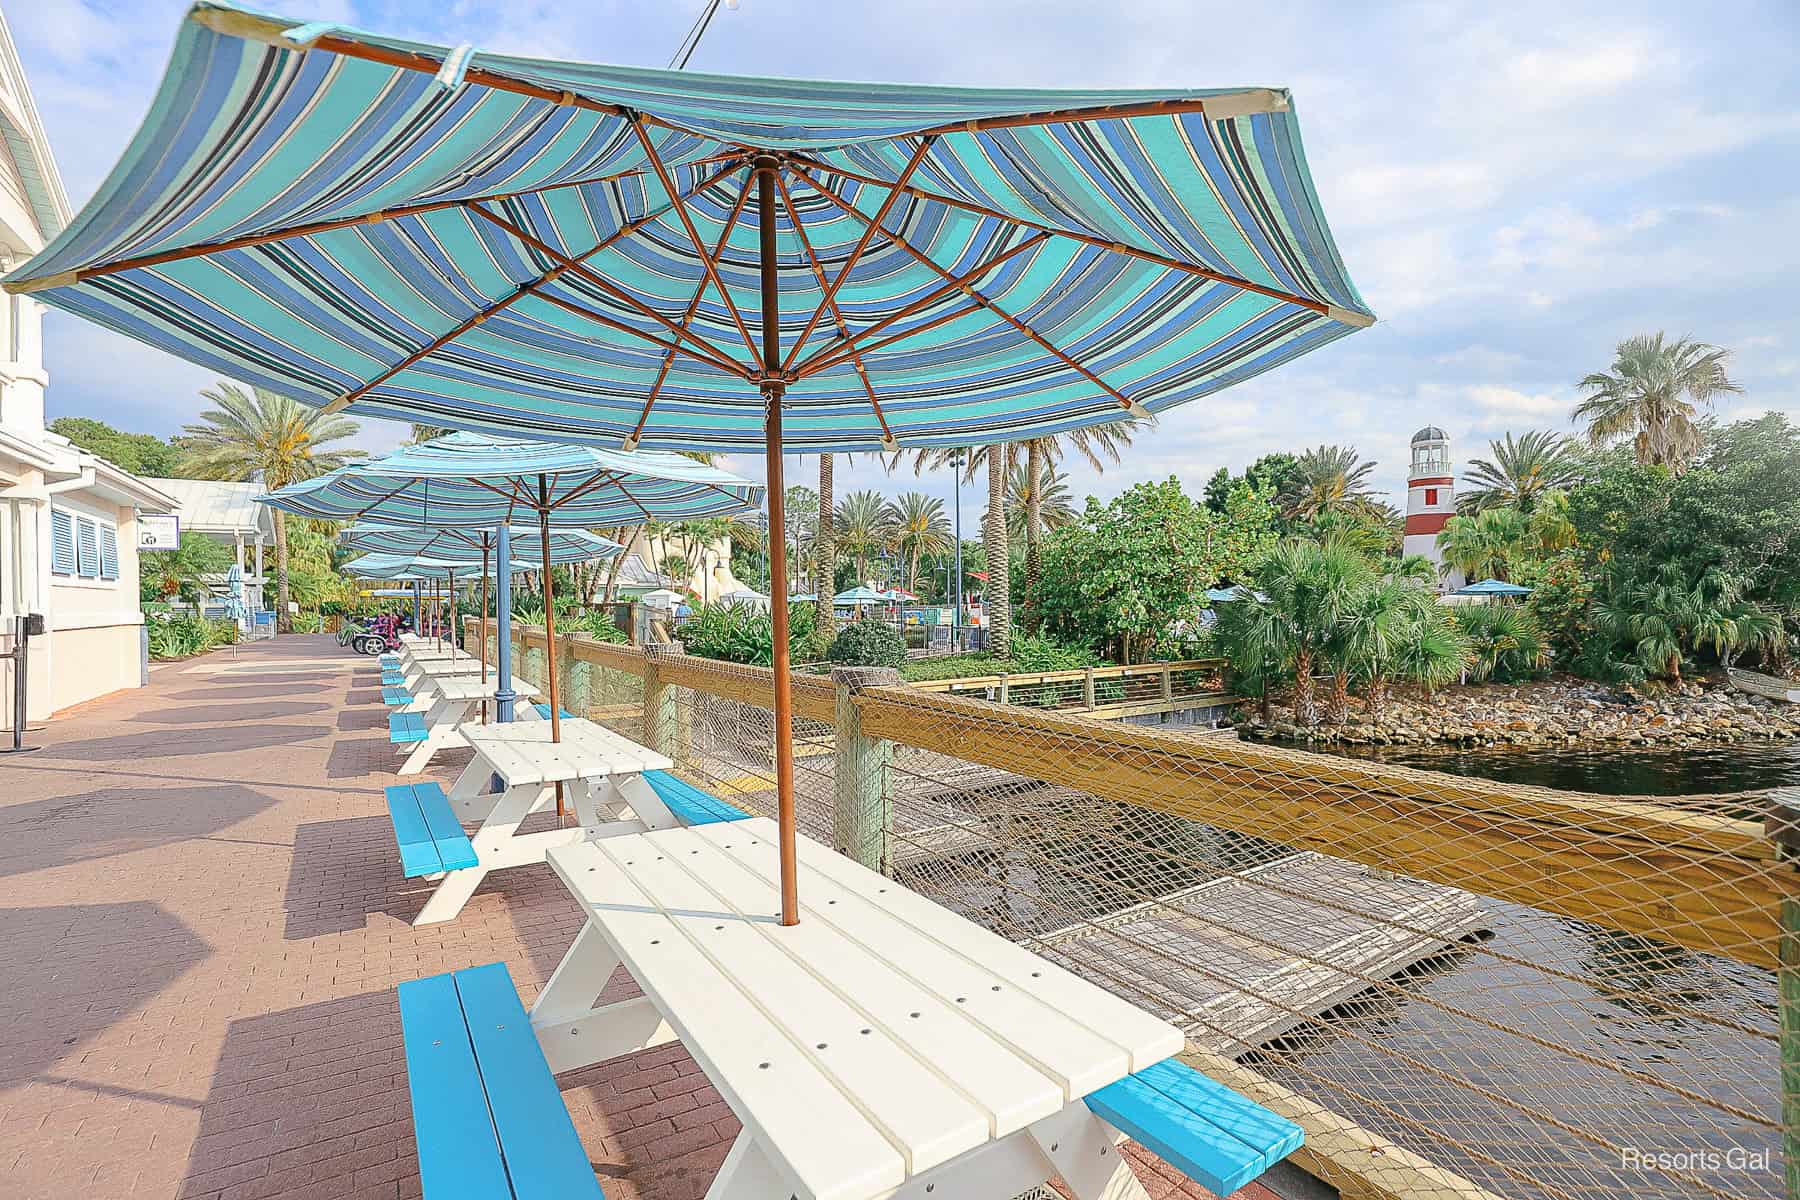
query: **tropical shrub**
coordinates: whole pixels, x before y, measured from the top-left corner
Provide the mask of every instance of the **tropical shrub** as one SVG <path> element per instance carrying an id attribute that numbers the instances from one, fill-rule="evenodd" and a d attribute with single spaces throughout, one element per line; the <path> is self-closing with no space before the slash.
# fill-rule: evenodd
<path id="1" fill-rule="evenodd" d="M 1015 632 L 1011 640 L 1009 671 L 1019 673 L 1070 670 L 1103 665 L 1103 660 L 1087 648 L 1065 644 L 1045 635 L 1032 635 Z"/>
<path id="2" fill-rule="evenodd" d="M 1518 683 L 1540 675 L 1546 666 L 1548 657 L 1541 629 L 1530 610 L 1517 604 L 1475 604 L 1460 607 L 1454 611 L 1454 621 L 1469 644 L 1468 674 L 1472 682 Z"/>
<path id="3" fill-rule="evenodd" d="M 177 550 L 170 551 L 146 551 L 139 554 L 140 598 L 144 603 L 180 599 L 194 604 L 204 597 L 203 577 L 210 574 L 224 574 L 233 563 L 233 556 L 223 543 L 198 532 L 184 531 L 180 536 Z"/>
<path id="4" fill-rule="evenodd" d="M 773 661 L 772 616 L 768 613 L 744 604 L 703 605 L 675 631 L 689 654 L 732 662 L 770 666 Z M 792 605 L 789 609 L 789 656 L 796 661 L 804 661 L 803 652 L 813 637 L 816 610 L 811 605 Z"/>
<path id="5" fill-rule="evenodd" d="M 837 633 L 826 656 L 831 662 L 842 665 L 898 667 L 906 661 L 906 648 L 903 636 L 892 626 L 877 620 L 862 619 L 850 622 Z"/>
<path id="6" fill-rule="evenodd" d="M 155 661 L 191 657 L 223 645 L 235 643 L 238 637 L 238 627 L 234 621 L 206 618 L 190 613 L 146 612 L 146 630 L 150 657 Z"/>

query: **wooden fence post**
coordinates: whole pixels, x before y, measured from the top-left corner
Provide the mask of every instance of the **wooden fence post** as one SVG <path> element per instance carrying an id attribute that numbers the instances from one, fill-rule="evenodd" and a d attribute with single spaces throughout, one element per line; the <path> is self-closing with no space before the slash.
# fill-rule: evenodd
<path id="1" fill-rule="evenodd" d="M 1778 996 L 1781 1065 L 1780 1073 L 1786 1200 L 1800 1200 L 1800 889 L 1791 889 L 1782 896 L 1779 903 Z M 1764 825 L 1771 840 L 1776 843 L 1778 857 L 1789 862 L 1800 860 L 1800 788 L 1781 788 L 1770 791 L 1771 807 Z"/>
<path id="2" fill-rule="evenodd" d="M 558 667 L 560 700 L 563 708 L 574 716 L 586 718 L 593 703 L 592 670 L 590 664 L 576 657 L 575 632 L 558 634 Z"/>
<path id="3" fill-rule="evenodd" d="M 1006 704 L 1010 702 L 1009 691 L 1009 673 L 1002 672 L 999 677 L 998 702 L 1002 704 Z"/>
<path id="4" fill-rule="evenodd" d="M 1161 688 L 1161 698 L 1166 706 L 1172 706 L 1173 692 L 1172 670 L 1169 662 L 1162 665 L 1160 682 Z"/>
<path id="5" fill-rule="evenodd" d="M 1091 667 L 1085 667 L 1083 685 L 1083 703 L 1085 708 L 1091 711 L 1097 707 L 1096 701 L 1095 668 Z"/>
<path id="6" fill-rule="evenodd" d="M 689 726 L 682 718 L 676 686 L 663 680 L 660 668 L 665 661 L 683 656 L 686 652 L 680 643 L 650 643 L 643 647 L 646 668 L 644 678 L 644 731 L 646 744 L 678 764 L 686 757 L 685 732 Z"/>
<path id="7" fill-rule="evenodd" d="M 866 736 L 862 731 L 860 711 L 855 700 L 865 688 L 900 685 L 900 673 L 893 668 L 850 666 L 832 668 L 831 676 L 835 689 L 834 847 L 871 870 L 891 873 L 893 816 L 892 800 L 888 784 L 894 744 L 888 740 Z"/>

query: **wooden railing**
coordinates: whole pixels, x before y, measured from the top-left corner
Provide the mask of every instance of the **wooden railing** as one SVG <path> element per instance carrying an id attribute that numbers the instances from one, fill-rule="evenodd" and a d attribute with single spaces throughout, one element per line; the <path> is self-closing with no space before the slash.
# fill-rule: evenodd
<path id="1" fill-rule="evenodd" d="M 1223 687 L 1224 659 L 1201 659 L 1122 666 L 1106 666 L 1042 672 L 1018 672 L 917 681 L 909 685 L 919 691 L 955 695 L 976 695 L 1002 704 L 1081 713 L 1102 718 L 1120 718 L 1230 705 L 1237 699 Z"/>
<path id="2" fill-rule="evenodd" d="M 1780 899 L 1800 895 L 1800 868 L 1779 859 L 1762 823 L 1698 810 L 1675 798 L 1635 799 L 1560 792 L 1130 724 L 1096 721 L 1090 715 L 1007 706 L 906 685 L 865 689 L 855 697 L 864 733 L 1070 788 L 1566 916 L 1768 968 L 1777 966 Z M 773 683 L 770 669 L 676 655 L 657 664 L 659 680 L 760 706 L 769 705 Z M 557 638 L 567 659 L 643 676 L 649 671 L 643 651 L 575 635 Z M 836 691 L 827 677 L 794 676 L 795 713 L 826 722 L 835 720 Z M 513 626 L 519 645 L 543 651 L 542 628 Z"/>

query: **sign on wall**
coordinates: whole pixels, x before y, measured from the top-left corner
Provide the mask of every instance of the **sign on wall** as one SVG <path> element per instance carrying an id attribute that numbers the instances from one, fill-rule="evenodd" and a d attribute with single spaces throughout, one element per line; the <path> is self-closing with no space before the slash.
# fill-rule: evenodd
<path id="1" fill-rule="evenodd" d="M 142 551 L 163 550 L 176 550 L 179 545 L 179 516 L 174 514 L 140 514 L 137 518 L 138 549 Z"/>

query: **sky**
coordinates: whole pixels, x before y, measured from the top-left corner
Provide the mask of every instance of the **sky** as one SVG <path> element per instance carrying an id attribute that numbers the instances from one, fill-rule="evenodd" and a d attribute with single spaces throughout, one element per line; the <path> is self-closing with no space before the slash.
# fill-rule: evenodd
<path id="1" fill-rule="evenodd" d="M 1378 462 L 1375 485 L 1403 505 L 1408 437 L 1426 423 L 1444 426 L 1463 465 L 1505 430 L 1566 429 L 1582 375 L 1606 368 L 1620 339 L 1657 329 L 1725 346 L 1743 392 L 1718 408 L 1727 419 L 1778 409 L 1800 418 L 1800 233 L 1800 3 L 1436 1 L 1359 5 L 1301 0 L 1259 5 L 1198 0 L 743 0 L 717 15 L 689 68 L 724 72 L 996 86 L 1099 87 L 1283 86 L 1292 90 L 1318 192 L 1348 268 L 1379 324 L 1245 384 L 1167 413 L 1105 474 L 1068 463 L 1073 495 L 1109 497 L 1137 482 L 1175 475 L 1194 493 L 1221 464 L 1239 470 L 1259 454 L 1340 441 Z M 39 0 L 5 10 L 72 201 L 79 208 L 95 191 L 149 105 L 185 4 Z M 339 20 L 402 36 L 500 51 L 663 67 L 704 0 L 437 0 L 325 0 L 283 8 L 288 16 Z M 197 415 L 210 373 L 54 311 L 45 318 L 50 415 L 92 415 L 132 431 L 170 434 Z M 839 468 L 837 490 L 919 488 L 948 499 L 949 478 L 915 480 L 906 466 L 888 480 L 873 461 Z M 362 444 L 380 451 L 405 436 L 401 426 L 369 421 Z M 812 460 L 788 460 L 788 483 L 810 482 Z M 728 466 L 760 480 L 761 460 L 737 455 Z M 964 492 L 965 526 L 974 524 L 984 493 Z"/>

